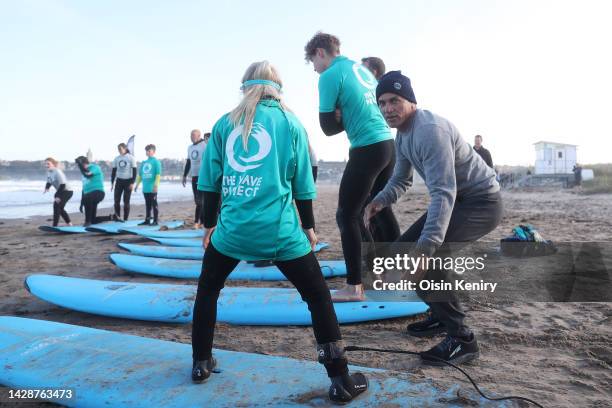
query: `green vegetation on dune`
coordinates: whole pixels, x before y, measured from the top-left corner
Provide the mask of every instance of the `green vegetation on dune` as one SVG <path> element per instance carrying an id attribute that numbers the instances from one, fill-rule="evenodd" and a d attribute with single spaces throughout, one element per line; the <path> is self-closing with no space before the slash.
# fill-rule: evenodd
<path id="1" fill-rule="evenodd" d="M 612 193 L 612 164 L 596 164 L 594 165 L 584 165 L 583 168 L 593 169 L 595 179 L 582 182 L 582 194 L 597 194 Z"/>

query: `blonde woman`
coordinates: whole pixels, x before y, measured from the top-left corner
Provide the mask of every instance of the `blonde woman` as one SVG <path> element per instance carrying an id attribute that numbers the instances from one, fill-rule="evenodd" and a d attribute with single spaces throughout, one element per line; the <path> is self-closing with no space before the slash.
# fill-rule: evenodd
<path id="1" fill-rule="evenodd" d="M 251 64 L 242 80 L 243 99 L 233 111 L 220 118 L 214 126 L 201 166 L 198 181 L 198 189 L 204 192 L 204 211 L 205 235 L 203 241 L 205 252 L 194 309 L 192 341 L 193 359 L 192 380 L 201 383 L 210 376 L 216 362 L 212 355 L 212 349 L 218 296 L 227 277 L 241 260 L 253 261 L 270 259 L 297 288 L 311 313 L 319 360 L 325 367 L 332 383 L 329 392 L 330 400 L 344 404 L 366 390 L 368 385 L 366 377 L 362 373 L 349 374 L 339 327 L 329 291 L 312 250 L 316 243 L 312 202 L 316 195 L 309 158 L 307 133 L 297 118 L 281 101 L 281 80 L 276 70 L 266 61 Z M 218 216 L 217 211 L 221 197 L 223 205 Z M 301 225 L 293 203 L 294 199 L 297 207 Z"/>
<path id="2" fill-rule="evenodd" d="M 68 226 L 72 226 L 71 220 L 68 214 L 64 209 L 67 202 L 71 199 L 73 192 L 67 182 L 65 174 L 58 166 L 58 161 L 51 157 L 45 158 L 45 166 L 47 170 L 47 182 L 44 190 L 44 194 L 48 192 L 52 185 L 56 190 L 54 197 L 53 210 L 53 226 L 58 226 L 60 215 Z"/>

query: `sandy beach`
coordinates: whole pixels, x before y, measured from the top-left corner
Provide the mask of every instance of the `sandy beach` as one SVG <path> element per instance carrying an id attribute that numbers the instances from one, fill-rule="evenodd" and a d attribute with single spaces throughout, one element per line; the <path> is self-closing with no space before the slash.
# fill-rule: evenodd
<path id="1" fill-rule="evenodd" d="M 469 318 L 468 323 L 478 335 L 481 351 L 480 360 L 464 367 L 484 390 L 499 395 L 523 395 L 552 407 L 612 407 L 612 303 L 488 302 L 474 300 L 465 303 Z M 22 284 L 27 274 L 40 273 L 105 280 L 189 284 L 193 281 L 153 278 L 126 273 L 108 262 L 108 254 L 119 251 L 117 242 L 141 242 L 134 236 L 84 235 L 56 235 L 38 231 L 37 226 L 50 223 L 50 217 L 36 217 L 28 219 L 0 221 L 0 314 L 55 321 L 186 343 L 190 343 L 191 325 L 176 325 L 107 318 L 67 310 L 42 301 L 30 295 Z M 533 223 L 543 236 L 554 241 L 612 241 L 612 195 L 584 196 L 565 191 L 503 192 L 505 214 L 501 225 L 484 239 L 494 244 L 519 223 Z M 292 327 L 258 327 L 217 324 L 215 347 L 224 349 L 314 360 L 314 339 L 310 328 Z M 447 403 L 473 407 L 474 401 L 461 397 L 463 391 L 471 393 L 472 387 L 461 374 L 454 370 L 422 366 L 418 357 L 373 353 L 352 353 L 349 357 L 353 364 L 411 372 L 415 382 L 430 378 L 441 389 L 460 384 L 458 399 Z M 432 346 L 442 338 L 418 339 L 405 335 L 405 325 L 415 319 L 396 319 L 341 326 L 345 343 L 375 347 L 423 350 Z M 342 259 L 342 251 L 335 216 L 338 186 L 322 183 L 315 206 L 318 238 L 331 244 L 330 248 L 320 253 L 319 259 Z M 393 208 L 403 231 L 425 211 L 428 201 L 425 189 L 418 186 Z M 180 219 L 192 223 L 193 202 L 160 203 L 160 213 L 163 220 Z M 290 287 L 289 283 L 277 282 L 260 283 L 228 281 L 226 285 Z M 328 281 L 331 288 L 339 288 L 344 280 L 337 278 Z M 134 207 L 132 217 L 143 216 L 143 207 Z M 82 221 L 81 214 L 74 214 L 75 224 Z"/>

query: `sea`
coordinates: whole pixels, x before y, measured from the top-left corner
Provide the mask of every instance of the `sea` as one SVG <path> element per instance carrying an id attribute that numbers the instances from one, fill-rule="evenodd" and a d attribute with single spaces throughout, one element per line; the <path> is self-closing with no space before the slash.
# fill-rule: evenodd
<path id="1" fill-rule="evenodd" d="M 55 191 L 53 187 L 47 193 L 43 195 L 46 179 L 40 181 L 22 180 L 0 180 L 0 219 L 13 219 L 47 215 L 52 216 L 54 195 Z M 161 181 L 158 191 L 158 202 L 162 202 L 190 200 L 193 196 L 190 182 L 184 188 L 181 183 L 168 181 Z M 74 193 L 71 199 L 65 206 L 67 213 L 78 212 L 81 198 L 81 180 L 68 180 L 69 184 Z M 105 199 L 99 204 L 98 209 L 112 208 L 114 203 L 113 194 L 110 190 L 110 182 L 105 182 Z M 132 193 L 131 204 L 137 205 L 144 204 L 144 198 L 141 189 L 136 193 Z M 98 215 L 103 215 L 107 212 L 101 211 Z"/>

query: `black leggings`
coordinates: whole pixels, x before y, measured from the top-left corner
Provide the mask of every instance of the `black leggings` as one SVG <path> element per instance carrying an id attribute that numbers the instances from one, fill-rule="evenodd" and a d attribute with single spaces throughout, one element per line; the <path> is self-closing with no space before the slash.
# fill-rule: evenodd
<path id="1" fill-rule="evenodd" d="M 354 148 L 349 151 L 349 158 L 341 180 L 336 218 L 339 227 L 345 261 L 347 269 L 347 283 L 354 285 L 361 284 L 361 233 L 365 228 L 363 222 L 363 210 L 367 202 L 373 199 L 375 195 L 383 189 L 392 174 L 395 163 L 395 148 L 393 139 L 362 147 Z M 379 213 L 377 223 L 380 229 L 388 232 L 389 237 L 399 234 L 399 226 L 391 209 L 387 207 Z M 395 239 L 388 239 L 388 243 Z"/>
<path id="2" fill-rule="evenodd" d="M 121 208 L 120 204 L 122 195 L 123 195 L 124 213 L 124 220 L 128 220 L 130 209 L 130 201 L 132 190 L 131 192 L 130 186 L 133 183 L 131 179 L 121 179 L 117 178 L 116 181 L 114 191 L 114 209 L 116 217 L 120 217 L 120 212 Z"/>
<path id="3" fill-rule="evenodd" d="M 83 196 L 83 203 L 85 210 L 85 223 L 90 224 L 95 224 L 111 220 L 110 217 L 111 216 L 97 217 L 97 207 L 100 202 L 104 199 L 105 195 L 104 191 L 99 190 L 95 190 Z"/>
<path id="4" fill-rule="evenodd" d="M 205 251 L 193 314 L 192 340 L 193 356 L 194 360 L 206 360 L 211 357 L 219 294 L 228 276 L 238 264 L 239 260 L 227 256 L 217 251 L 210 242 Z M 311 252 L 306 255 L 290 261 L 275 261 L 275 264 L 297 289 L 310 310 L 315 338 L 318 344 L 339 341 L 341 337 L 336 315 L 333 306 L 329 290 L 321 272 L 319 264 L 314 254 Z M 334 377 L 338 373 L 331 373 L 327 372 Z M 346 363 L 340 370 L 346 369 Z"/>
<path id="5" fill-rule="evenodd" d="M 192 177 L 192 189 L 194 197 L 195 205 L 196 205 L 195 210 L 195 223 L 204 224 L 204 213 L 203 208 L 204 196 L 202 192 L 197 189 L 198 177 Z"/>
<path id="6" fill-rule="evenodd" d="M 55 193 L 54 198 L 59 199 L 59 203 L 54 200 L 53 209 L 53 226 L 58 226 L 60 215 L 67 224 L 71 222 L 70 218 L 68 214 L 64 209 L 67 202 L 72 198 L 73 192 L 69 190 L 63 190 L 63 191 Z"/>
<path id="7" fill-rule="evenodd" d="M 158 222 L 158 212 L 157 193 L 144 193 L 146 212 L 146 220 L 151 220 L 151 210 L 153 210 L 153 218 L 154 222 Z"/>

